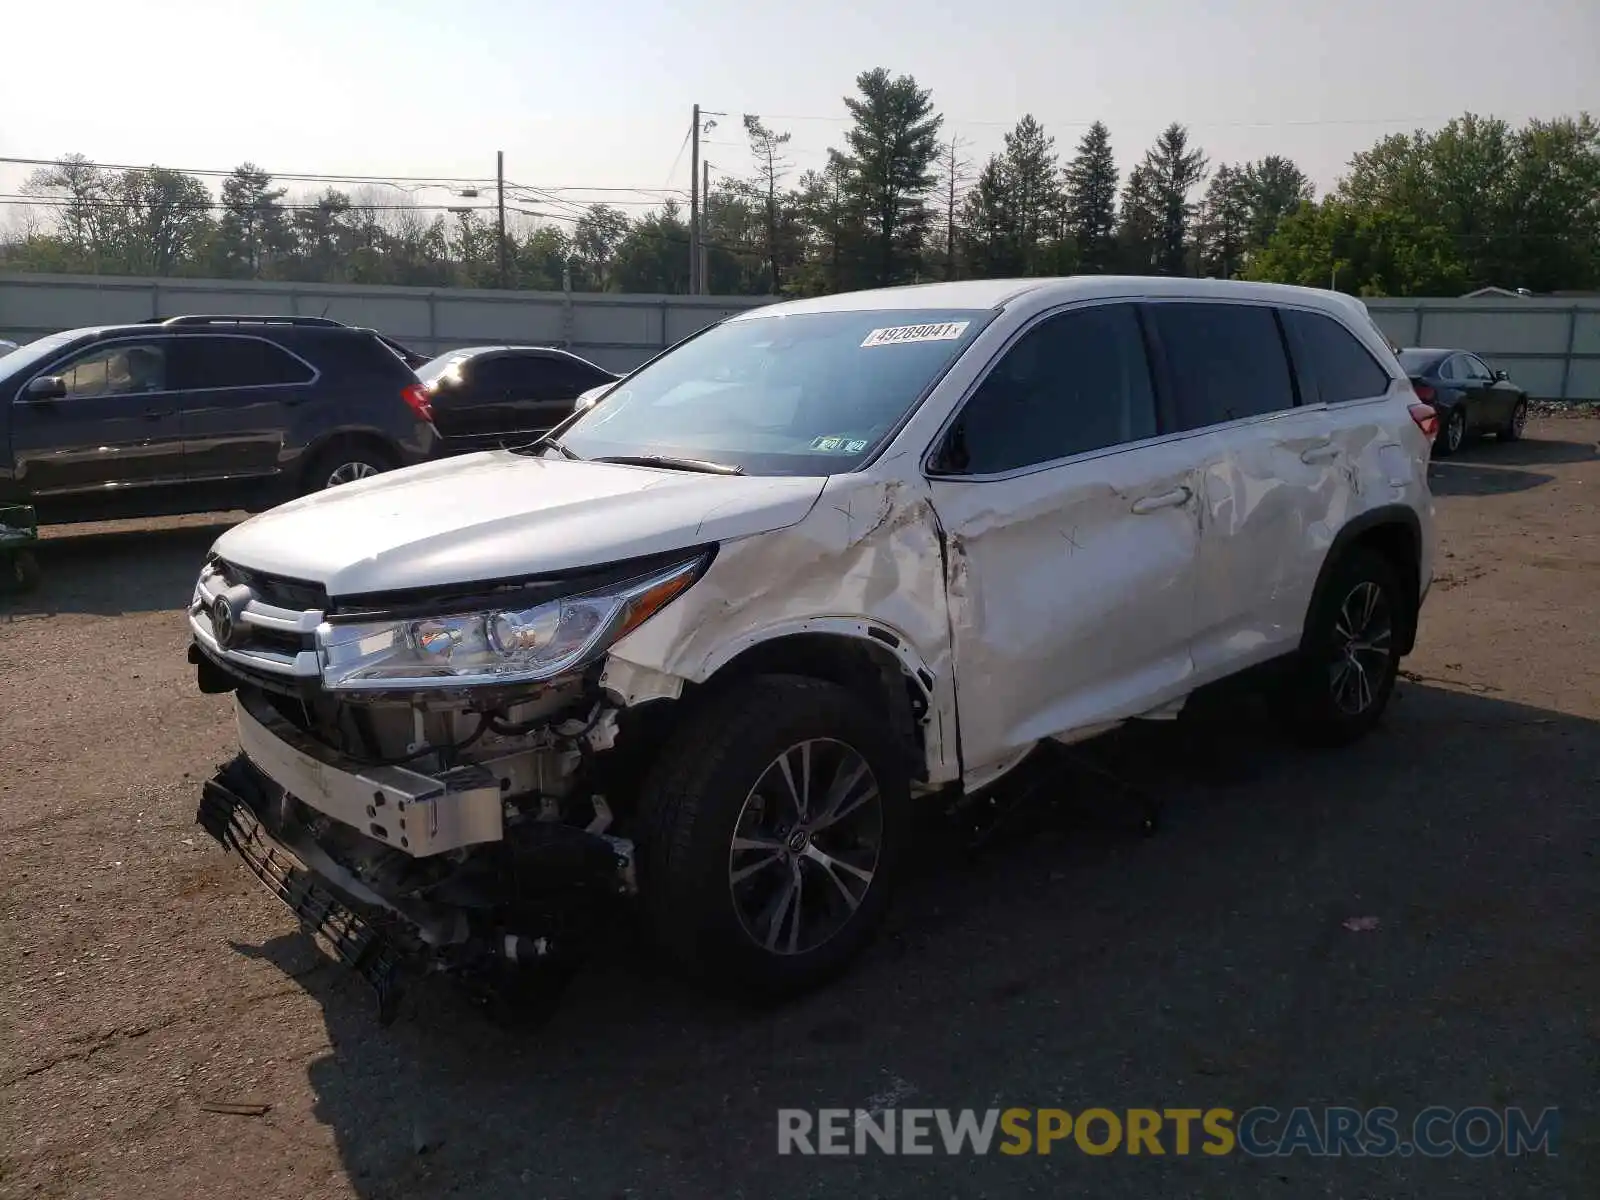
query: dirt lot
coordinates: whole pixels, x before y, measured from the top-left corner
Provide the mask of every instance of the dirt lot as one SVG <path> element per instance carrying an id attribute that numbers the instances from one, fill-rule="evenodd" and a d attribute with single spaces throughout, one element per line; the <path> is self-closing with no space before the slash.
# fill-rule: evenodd
<path id="1" fill-rule="evenodd" d="M 0 609 L 0 1195 L 109 1197 L 1012 1196 L 1087 1190 L 1106 1196 L 1592 1196 L 1600 1194 L 1600 1014 L 1600 819 L 1600 420 L 1543 419 L 1520 446 L 1482 445 L 1434 469 L 1445 546 L 1419 643 L 1385 728 L 1355 749 L 1322 757 L 1289 750 L 1255 726 L 1232 730 L 1204 767 L 1161 734 L 1140 755 L 1168 795 L 1167 825 L 1145 842 L 1115 822 L 1083 817 L 1008 843 L 975 864 L 936 859 L 904 894 L 890 933 L 838 987 L 774 1013 L 731 1011 L 618 955 L 584 975 L 551 1025 L 519 1034 L 492 1027 L 446 989 L 419 993 L 408 1017 L 380 1032 L 366 992 L 294 934 L 284 912 L 192 824 L 198 783 L 232 748 L 226 701 L 195 693 L 178 612 L 217 521 L 62 531 L 45 545 L 43 592 Z M 794 1159 L 775 1155 L 777 1107 L 1206 1106 L 1337 1104 L 1561 1107 L 1560 1157 L 1349 1160 L 1086 1157 Z M 212 1111 L 218 1101 L 271 1106 L 258 1116 Z"/>

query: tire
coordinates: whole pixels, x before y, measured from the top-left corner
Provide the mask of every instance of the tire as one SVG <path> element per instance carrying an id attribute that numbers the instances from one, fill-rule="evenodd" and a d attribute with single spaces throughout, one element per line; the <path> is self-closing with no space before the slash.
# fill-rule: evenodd
<path id="1" fill-rule="evenodd" d="M 332 443 L 317 453 L 306 470 L 303 481 L 302 493 L 307 494 L 390 470 L 399 464 L 396 455 L 372 442 L 340 440 Z"/>
<path id="2" fill-rule="evenodd" d="M 1297 736 L 1309 745 L 1342 746 L 1361 738 L 1380 721 L 1392 694 L 1399 667 L 1398 633 L 1413 616 L 1413 605 L 1392 562 L 1374 551 L 1357 547 L 1337 564 L 1315 600 L 1292 679 L 1289 710 Z"/>
<path id="3" fill-rule="evenodd" d="M 1528 402 L 1525 397 L 1518 400 L 1506 424 L 1498 432 L 1498 440 L 1504 442 L 1512 442 L 1520 440 L 1524 434 L 1528 412 Z"/>
<path id="4" fill-rule="evenodd" d="M 1448 457 L 1458 452 L 1466 442 L 1466 413 L 1464 407 L 1458 406 L 1444 413 L 1435 441 L 1434 456 L 1439 458 Z"/>
<path id="5" fill-rule="evenodd" d="M 712 979 L 746 998 L 779 999 L 807 991 L 837 976 L 870 941 L 883 921 L 908 827 L 909 777 L 885 722 L 851 692 L 830 682 L 774 674 L 740 682 L 697 714 L 676 734 L 646 781 L 641 811 L 640 886 L 645 921 L 657 946 L 688 976 Z M 829 802 L 831 788 L 854 775 L 855 783 L 835 794 L 841 817 L 823 825 L 816 810 Z M 795 821 L 795 793 L 808 793 L 808 811 Z M 779 761 L 789 764 L 788 783 Z"/>

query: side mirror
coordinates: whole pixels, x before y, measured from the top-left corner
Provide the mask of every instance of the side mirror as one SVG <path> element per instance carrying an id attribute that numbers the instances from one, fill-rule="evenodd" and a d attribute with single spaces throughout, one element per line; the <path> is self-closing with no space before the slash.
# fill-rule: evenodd
<path id="1" fill-rule="evenodd" d="M 25 398 L 30 401 L 41 402 L 64 398 L 67 394 L 66 380 L 58 376 L 41 376 L 30 381 L 24 392 Z"/>
<path id="2" fill-rule="evenodd" d="M 1497 381 L 1509 381 L 1509 374 L 1504 370 L 1500 369 L 1493 370 L 1493 378 Z"/>

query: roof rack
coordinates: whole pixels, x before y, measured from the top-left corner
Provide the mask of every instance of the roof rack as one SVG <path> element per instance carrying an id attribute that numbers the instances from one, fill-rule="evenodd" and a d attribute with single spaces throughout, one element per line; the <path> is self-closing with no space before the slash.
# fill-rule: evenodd
<path id="1" fill-rule="evenodd" d="M 153 323 L 168 326 L 187 326 L 221 324 L 274 324 L 328 327 L 344 327 L 344 323 L 330 318 L 292 315 L 248 314 L 198 314 L 161 318 L 151 318 L 142 323 Z"/>

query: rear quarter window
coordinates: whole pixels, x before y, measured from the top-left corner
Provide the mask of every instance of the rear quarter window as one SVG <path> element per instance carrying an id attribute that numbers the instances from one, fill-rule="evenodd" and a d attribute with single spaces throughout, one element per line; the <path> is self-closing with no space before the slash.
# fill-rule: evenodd
<path id="1" fill-rule="evenodd" d="M 416 374 L 387 347 L 370 333 L 333 330 L 309 330 L 289 346 L 329 376 L 351 381 L 366 380 L 403 387 L 418 380 Z"/>
<path id="2" fill-rule="evenodd" d="M 1302 310 L 1284 309 L 1282 315 L 1292 348 L 1304 403 L 1339 403 L 1381 396 L 1387 392 L 1390 382 L 1389 373 L 1355 336 L 1340 323 L 1324 314 Z"/>

